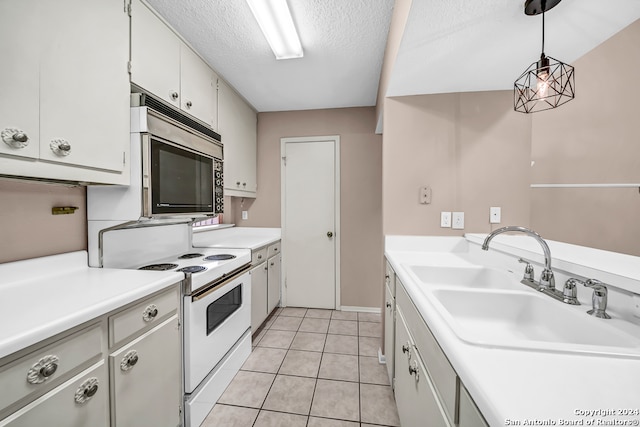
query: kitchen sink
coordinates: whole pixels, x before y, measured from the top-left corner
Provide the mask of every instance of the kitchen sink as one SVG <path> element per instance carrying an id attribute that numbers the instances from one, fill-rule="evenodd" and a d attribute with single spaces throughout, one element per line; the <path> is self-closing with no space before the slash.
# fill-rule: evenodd
<path id="1" fill-rule="evenodd" d="M 515 277 L 504 271 L 492 268 L 482 267 L 442 267 L 413 265 L 408 267 L 408 270 L 421 282 L 428 285 L 438 285 L 455 286 L 490 289 L 517 289 L 518 285 L 518 281 Z"/>
<path id="2" fill-rule="evenodd" d="M 564 305 L 535 293 L 515 291 L 511 292 L 451 289 L 435 289 L 430 292 L 435 298 L 436 306 L 457 336 L 468 343 L 485 346 L 596 354 L 633 356 L 640 357 L 640 340 L 610 325 L 607 321 L 589 316 L 577 307 Z"/>

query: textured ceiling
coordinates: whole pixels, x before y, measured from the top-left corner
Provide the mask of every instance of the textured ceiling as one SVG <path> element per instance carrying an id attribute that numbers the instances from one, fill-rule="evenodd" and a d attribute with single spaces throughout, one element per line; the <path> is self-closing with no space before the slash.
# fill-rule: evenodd
<path id="1" fill-rule="evenodd" d="M 530 64 L 540 59 L 542 17 L 524 15 L 524 0 L 413 0 L 402 40 L 388 87 L 387 96 L 512 89 L 514 82 Z M 640 17 L 640 0 L 564 0 L 545 14 L 545 54 L 567 63 L 571 63 Z M 576 90 L 579 91 L 580 69 L 576 69 Z"/>
<path id="2" fill-rule="evenodd" d="M 218 73 L 249 101 L 259 112 L 375 105 L 379 78 L 394 0 L 292 0 L 288 2 L 305 51 L 302 59 L 276 60 L 245 0 L 151 0 L 147 2 L 182 35 Z"/>
<path id="3" fill-rule="evenodd" d="M 234 87 L 260 112 L 375 105 L 380 74 L 394 0 L 288 0 L 303 46 L 305 58 L 276 61 L 245 0 L 147 0 L 207 61 L 222 77 Z M 512 89 L 514 80 L 540 55 L 541 17 L 526 16 L 523 12 L 524 0 L 412 0 L 411 9 L 388 86 L 387 96 Z M 640 17 L 640 0 L 565 0 L 546 14 L 546 54 L 569 64 Z"/>

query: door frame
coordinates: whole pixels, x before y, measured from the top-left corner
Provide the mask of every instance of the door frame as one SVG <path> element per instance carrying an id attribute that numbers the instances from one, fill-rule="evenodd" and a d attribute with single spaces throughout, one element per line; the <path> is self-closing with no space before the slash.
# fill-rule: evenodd
<path id="1" fill-rule="evenodd" d="M 281 138 L 280 150 L 281 174 L 281 223 L 282 235 L 286 229 L 285 207 L 286 197 L 286 184 L 285 149 L 287 143 L 307 143 L 327 141 L 332 141 L 334 146 L 334 214 L 335 228 L 334 232 L 335 250 L 335 310 L 341 309 L 340 288 L 340 243 L 341 239 L 340 220 L 340 135 L 332 135 L 328 136 L 299 137 L 291 137 Z M 286 256 L 282 256 L 281 294 L 282 298 L 281 305 L 287 307 L 286 266 Z M 286 255 L 286 246 L 285 239 L 281 238 L 282 250 Z"/>

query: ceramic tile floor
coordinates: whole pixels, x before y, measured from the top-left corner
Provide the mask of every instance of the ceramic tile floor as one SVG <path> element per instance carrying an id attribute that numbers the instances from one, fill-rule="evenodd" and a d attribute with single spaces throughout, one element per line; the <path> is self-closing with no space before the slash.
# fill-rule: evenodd
<path id="1" fill-rule="evenodd" d="M 202 427 L 354 427 L 399 426 L 397 411 L 385 366 L 379 364 L 377 355 L 382 331 L 379 314 L 300 308 L 277 308 L 254 337 L 252 353 L 202 425 Z"/>

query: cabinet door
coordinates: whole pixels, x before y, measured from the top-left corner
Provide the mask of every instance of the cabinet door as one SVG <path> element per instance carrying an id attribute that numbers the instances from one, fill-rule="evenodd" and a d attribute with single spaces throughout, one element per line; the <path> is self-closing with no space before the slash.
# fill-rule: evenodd
<path id="1" fill-rule="evenodd" d="M 122 171 L 124 167 L 124 157 L 129 139 L 129 79 L 127 68 L 129 45 L 129 18 L 121 2 L 110 0 L 58 0 L 54 2 L 42 1 L 41 6 L 43 30 L 41 35 L 40 52 L 40 159 L 113 171 Z M 62 149 L 56 150 L 50 146 L 58 141 Z M 70 150 L 65 150 L 64 141 L 69 144 Z"/>
<path id="2" fill-rule="evenodd" d="M 461 383 L 460 385 L 460 390 L 458 424 L 459 427 L 488 427 L 488 425 L 465 388 Z"/>
<path id="3" fill-rule="evenodd" d="M 0 57 L 4 59 L 0 72 L 0 132 L 4 133 L 0 140 L 0 154 L 37 158 L 39 154 L 39 113 L 38 109 L 39 95 L 39 36 L 40 32 L 39 19 L 39 0 L 2 0 L 0 4 Z M 14 140 L 12 129 L 22 132 L 29 139 L 24 142 Z M 21 139 L 20 135 L 15 137 Z"/>
<path id="4" fill-rule="evenodd" d="M 263 262 L 251 270 L 251 322 L 252 334 L 256 331 L 264 321 L 268 315 L 267 306 L 268 262 Z"/>
<path id="5" fill-rule="evenodd" d="M 181 42 L 175 33 L 157 16 L 145 5 L 139 0 L 132 0 L 131 23 L 131 82 L 169 103 L 179 108 L 180 104 L 180 50 Z"/>
<path id="6" fill-rule="evenodd" d="M 181 55 L 180 59 L 181 73 L 181 109 L 207 124 L 217 130 L 217 76 L 206 63 L 185 44 L 181 42 Z"/>
<path id="7" fill-rule="evenodd" d="M 384 336 L 385 348 L 384 346 L 386 365 L 389 377 L 390 384 L 393 384 L 394 372 L 394 356 L 395 334 L 395 300 L 388 286 L 385 286 L 385 310 L 384 315 L 385 327 Z"/>
<path id="8" fill-rule="evenodd" d="M 281 265 L 281 255 L 277 255 L 268 259 L 268 265 L 268 303 L 267 310 L 270 314 L 278 304 L 280 300 Z"/>
<path id="9" fill-rule="evenodd" d="M 111 393 L 113 405 L 112 425 L 120 427 L 139 427 L 143 419 L 143 425 L 159 427 L 174 427 L 180 424 L 181 390 L 181 381 L 180 338 L 177 315 L 171 318 L 109 356 L 112 385 Z"/>
<path id="10" fill-rule="evenodd" d="M 106 364 L 102 361 L 49 392 L 0 422 L 0 427 L 23 427 L 46 426 L 83 427 L 87 426 L 98 427 L 107 427 L 109 422 L 108 378 Z"/>
<path id="11" fill-rule="evenodd" d="M 411 339 L 400 307 L 396 307 L 396 324 L 395 371 L 395 387 L 394 391 L 400 420 L 403 427 L 421 427 L 425 426 L 425 420 L 429 420 L 429 427 L 450 427 L 448 422 L 437 399 L 436 394 L 420 358 Z M 410 367 L 418 372 L 410 371 Z"/>
<path id="12" fill-rule="evenodd" d="M 257 189 L 256 169 L 257 165 L 257 115 L 232 88 L 220 79 L 218 96 L 219 104 L 219 116 L 218 125 L 225 151 L 225 162 L 224 166 L 226 195 L 254 197 Z"/>

